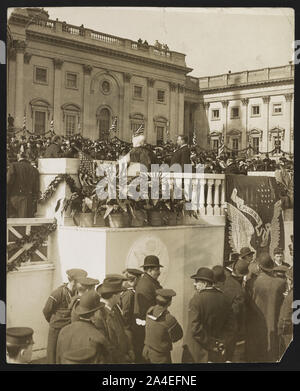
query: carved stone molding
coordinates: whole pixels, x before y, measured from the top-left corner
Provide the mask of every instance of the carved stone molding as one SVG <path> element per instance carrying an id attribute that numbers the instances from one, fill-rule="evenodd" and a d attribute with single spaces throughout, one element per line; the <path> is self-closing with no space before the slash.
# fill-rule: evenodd
<path id="1" fill-rule="evenodd" d="M 61 69 L 62 66 L 64 61 L 62 59 L 58 58 L 53 58 L 53 61 L 55 69 Z"/>
<path id="2" fill-rule="evenodd" d="M 132 78 L 132 74 L 128 73 L 125 73 L 123 74 L 124 78 L 125 83 L 126 82 L 130 82 L 131 78 Z"/>
<path id="3" fill-rule="evenodd" d="M 263 102 L 264 103 L 269 103 L 270 101 L 270 96 L 264 96 L 263 98 L 262 96 Z"/>
<path id="4" fill-rule="evenodd" d="M 178 84 L 178 91 L 179 93 L 183 93 L 185 89 L 184 85 Z"/>
<path id="5" fill-rule="evenodd" d="M 246 106 L 247 106 L 249 102 L 249 98 L 244 98 L 242 99 L 241 100 L 243 105 Z"/>
<path id="6" fill-rule="evenodd" d="M 15 40 L 13 43 L 13 47 L 15 48 L 16 52 L 19 52 L 24 53 L 27 46 L 27 43 L 25 41 L 19 40 Z"/>
<path id="7" fill-rule="evenodd" d="M 223 108 L 227 108 L 229 103 L 229 101 L 228 100 L 224 100 L 223 102 L 222 100 L 222 104 Z"/>
<path id="8" fill-rule="evenodd" d="M 90 75 L 93 69 L 93 68 L 92 66 L 88 64 L 84 64 L 83 67 L 84 74 L 89 75 Z"/>
<path id="9" fill-rule="evenodd" d="M 24 55 L 24 63 L 29 64 L 30 62 L 30 60 L 32 56 L 32 54 L 30 53 L 25 52 Z"/>
<path id="10" fill-rule="evenodd" d="M 285 94 L 285 98 L 287 102 L 291 102 L 293 98 L 293 94 L 291 93 L 287 94 Z"/>
<path id="11" fill-rule="evenodd" d="M 172 92 L 176 92 L 177 86 L 177 84 L 172 82 L 170 82 L 169 85 L 170 85 L 170 89 Z"/>
<path id="12" fill-rule="evenodd" d="M 155 82 L 155 79 L 151 78 L 149 78 L 148 77 L 147 82 L 148 87 L 153 87 Z"/>

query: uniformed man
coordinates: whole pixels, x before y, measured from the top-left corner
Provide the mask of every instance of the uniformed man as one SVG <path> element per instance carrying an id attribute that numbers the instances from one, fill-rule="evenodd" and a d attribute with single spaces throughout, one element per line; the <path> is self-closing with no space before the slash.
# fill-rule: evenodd
<path id="1" fill-rule="evenodd" d="M 97 291 L 100 296 L 100 300 L 103 304 L 99 312 L 99 318 L 96 324 L 97 327 L 106 330 L 106 337 L 110 345 L 112 356 L 112 363 L 118 363 L 122 364 L 127 363 L 133 363 L 135 359 L 133 348 L 130 337 L 125 327 L 125 325 L 121 310 L 118 304 L 120 300 L 120 294 L 126 289 L 122 287 L 123 280 L 121 275 L 121 278 L 111 277 L 106 277 L 101 285 L 97 286 Z"/>
<path id="2" fill-rule="evenodd" d="M 183 332 L 182 328 L 174 316 L 171 315 L 168 309 L 172 302 L 172 298 L 177 294 L 173 289 L 158 289 L 156 292 L 156 306 L 150 307 L 147 313 L 145 331 L 145 343 L 143 351 L 143 356 L 148 362 L 158 364 L 172 364 L 171 356 L 172 344 L 180 340 L 183 336 Z"/>
<path id="3" fill-rule="evenodd" d="M 85 348 L 84 348 L 69 350 L 63 353 L 62 364 L 75 364 L 79 365 L 84 364 L 96 364 L 97 362 L 97 352 L 95 348 L 91 347 L 87 347 Z"/>
<path id="4" fill-rule="evenodd" d="M 156 304 L 156 289 L 162 289 L 162 287 L 158 281 L 160 274 L 160 268 L 163 267 L 160 263 L 158 257 L 154 255 L 149 255 L 144 258 L 144 263 L 141 267 L 143 268 L 144 272 L 143 276 L 139 280 L 136 287 L 134 307 L 134 315 L 137 327 L 134 340 L 135 350 L 137 352 L 136 361 L 138 363 L 143 363 L 144 359 L 142 353 L 144 345 L 145 333 L 146 316 L 148 309 Z"/>
<path id="5" fill-rule="evenodd" d="M 102 363 L 111 363 L 110 349 L 109 344 L 103 332 L 96 328 L 94 323 L 95 313 L 105 305 L 100 302 L 99 295 L 94 291 L 91 290 L 83 294 L 80 300 L 80 304 L 76 308 L 76 312 L 79 317 L 79 320 L 65 326 L 60 331 L 57 342 L 56 363 L 60 365 L 63 361 L 63 357 L 65 352 L 75 349 L 90 348 L 95 348 L 97 352 L 95 362 L 99 364 Z"/>
<path id="6" fill-rule="evenodd" d="M 69 308 L 73 297 L 75 296 L 77 287 L 77 280 L 81 277 L 87 277 L 87 272 L 81 269 L 71 269 L 66 272 L 68 279 L 68 283 L 63 284 L 51 293 L 44 307 L 43 312 L 45 318 L 49 324 L 49 328 L 47 350 L 47 364 L 56 364 L 56 347 L 58 335 L 60 330 L 71 322 L 71 309 Z"/>
<path id="7" fill-rule="evenodd" d="M 292 323 L 293 307 L 292 305 L 293 301 L 293 267 L 289 268 L 286 273 L 287 285 L 287 291 L 284 298 L 283 303 L 280 310 L 278 325 L 279 345 L 279 359 L 283 355 L 291 342 L 293 338 L 293 321 Z"/>
<path id="8" fill-rule="evenodd" d="M 225 362 L 225 353 L 234 332 L 234 319 L 231 304 L 222 291 L 214 286 L 214 276 L 213 271 L 206 267 L 201 267 L 191 278 L 195 280 L 194 285 L 196 291 L 189 304 L 187 333 L 184 340 L 182 360 L 183 363 Z"/>
<path id="9" fill-rule="evenodd" d="M 290 267 L 290 264 L 286 263 L 284 260 L 284 250 L 282 248 L 278 247 L 277 246 L 274 250 L 273 255 L 274 255 L 273 258 L 274 261 L 276 266 L 284 266 L 288 268 Z"/>
<path id="10" fill-rule="evenodd" d="M 86 292 L 91 290 L 95 290 L 95 286 L 99 284 L 99 280 L 88 277 L 82 277 L 77 280 L 77 295 L 75 295 L 72 299 L 70 304 L 69 307 L 71 311 L 71 322 L 78 320 L 78 316 L 75 311 L 76 306 L 78 305 L 80 301 L 80 297 Z"/>
<path id="11" fill-rule="evenodd" d="M 11 327 L 6 329 L 6 341 L 7 359 L 7 363 L 20 364 L 27 364 L 31 362 L 32 354 L 32 348 L 34 343 L 33 338 L 33 329 L 26 327 Z"/>

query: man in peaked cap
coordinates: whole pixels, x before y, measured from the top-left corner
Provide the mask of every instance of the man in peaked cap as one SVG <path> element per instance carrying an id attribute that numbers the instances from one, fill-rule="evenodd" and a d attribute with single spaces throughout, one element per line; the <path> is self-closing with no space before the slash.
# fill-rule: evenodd
<path id="1" fill-rule="evenodd" d="M 156 305 L 149 308 L 146 318 L 145 335 L 145 345 L 143 351 L 144 358 L 151 363 L 162 364 L 167 363 L 172 364 L 171 356 L 172 344 L 180 340 L 183 336 L 183 332 L 182 328 L 174 316 L 173 317 L 167 309 L 171 305 L 172 299 L 177 293 L 171 289 L 158 289 L 156 292 Z"/>
<path id="2" fill-rule="evenodd" d="M 57 342 L 56 363 L 59 364 L 63 363 L 63 357 L 66 351 L 79 350 L 83 348 L 95 348 L 97 353 L 96 354 L 95 363 L 111 363 L 110 348 L 105 336 L 99 329 L 97 329 L 93 321 L 97 312 L 104 306 L 100 301 L 99 295 L 95 291 L 91 290 L 84 293 L 81 298 L 80 303 L 76 308 L 76 312 L 79 318 L 80 319 L 62 328 L 59 334 Z"/>
<path id="3" fill-rule="evenodd" d="M 137 352 L 136 361 L 138 363 L 143 363 L 144 359 L 142 353 L 144 345 L 145 333 L 146 316 L 148 309 L 156 304 L 156 289 L 163 289 L 158 280 L 160 273 L 160 268 L 163 267 L 160 263 L 159 258 L 154 255 L 147 255 L 144 260 L 144 264 L 140 266 L 143 268 L 144 272 L 143 276 L 139 280 L 136 287 L 134 307 L 134 315 L 137 327 L 134 341 L 135 347 L 135 351 Z"/>
<path id="4" fill-rule="evenodd" d="M 78 305 L 80 301 L 80 297 L 86 292 L 91 290 L 95 290 L 95 286 L 99 284 L 99 280 L 88 277 L 79 277 L 77 281 L 77 295 L 75 295 L 72 299 L 70 304 L 69 307 L 71 311 L 71 322 L 78 320 L 78 317 L 75 310 L 76 306 Z"/>
<path id="5" fill-rule="evenodd" d="M 88 348 L 83 348 L 70 350 L 63 353 L 62 364 L 92 364 L 96 364 L 97 352 L 95 348 L 93 347 L 86 347 Z"/>
<path id="6" fill-rule="evenodd" d="M 182 363 L 224 362 L 226 358 L 225 354 L 229 343 L 235 330 L 235 325 L 232 311 L 231 304 L 222 291 L 214 286 L 214 275 L 213 271 L 206 267 L 201 267 L 191 278 L 195 280 L 194 285 L 196 291 L 189 304 L 188 315 L 188 324 L 183 346 Z"/>
<path id="7" fill-rule="evenodd" d="M 288 268 L 291 266 L 288 263 L 284 262 L 284 250 L 282 248 L 278 247 L 276 247 L 273 252 L 273 259 L 276 265 L 279 266 L 284 266 Z"/>
<path id="8" fill-rule="evenodd" d="M 6 329 L 6 341 L 7 359 L 7 363 L 22 364 L 27 364 L 31 362 L 32 352 L 32 348 L 34 343 L 33 338 L 33 329 L 26 327 L 11 327 Z"/>
<path id="9" fill-rule="evenodd" d="M 96 323 L 97 327 L 106 330 L 106 337 L 110 345 L 112 357 L 112 363 L 118 363 L 122 364 L 127 363 L 133 363 L 135 358 L 133 348 L 131 341 L 131 336 L 126 329 L 121 309 L 118 304 L 120 300 L 120 295 L 125 289 L 122 285 L 124 277 L 119 279 L 115 276 L 111 277 L 106 276 L 102 284 L 97 287 L 97 291 L 100 296 L 100 300 L 103 304 L 103 306 L 99 312 L 99 318 Z"/>
<path id="10" fill-rule="evenodd" d="M 293 338 L 293 324 L 292 320 L 293 312 L 293 267 L 289 268 L 286 273 L 287 287 L 287 291 L 284 297 L 283 303 L 280 310 L 278 325 L 279 345 L 279 359 L 283 355 L 291 342 Z"/>
<path id="11" fill-rule="evenodd" d="M 68 283 L 63 284 L 51 293 L 44 307 L 43 312 L 46 320 L 49 324 L 49 328 L 47 350 L 47 364 L 56 364 L 56 347 L 58 335 L 60 330 L 71 322 L 71 311 L 70 306 L 72 299 L 76 294 L 77 284 L 79 278 L 87 276 L 87 272 L 82 269 L 71 269 L 66 272 L 68 279 Z"/>
<path id="12" fill-rule="evenodd" d="M 280 308 L 283 301 L 283 294 L 285 290 L 285 283 L 284 279 L 274 276 L 274 270 L 275 264 L 268 253 L 261 253 L 258 258 L 258 263 L 261 271 L 254 282 L 251 294 L 252 310 L 249 317 L 251 321 L 249 325 L 255 332 L 249 341 L 250 357 L 247 357 L 247 361 L 264 362 L 276 362 L 278 359 L 278 332 L 277 328 Z"/>

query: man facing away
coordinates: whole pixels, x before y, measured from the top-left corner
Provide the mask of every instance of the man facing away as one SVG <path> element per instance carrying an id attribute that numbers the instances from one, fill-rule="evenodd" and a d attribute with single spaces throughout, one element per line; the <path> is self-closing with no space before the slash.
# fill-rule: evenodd
<path id="1" fill-rule="evenodd" d="M 33 338 L 33 329 L 26 327 L 11 327 L 6 329 L 6 343 L 7 359 L 7 363 L 16 364 L 27 364 L 31 362 L 32 354 L 32 348 L 34 343 Z"/>
<path id="2" fill-rule="evenodd" d="M 179 164 L 181 167 L 183 171 L 184 169 L 184 164 L 191 164 L 190 151 L 190 150 L 187 144 L 188 139 L 186 135 L 179 135 L 177 139 L 177 144 L 178 148 L 174 153 L 171 159 L 171 166 L 174 164 Z"/>

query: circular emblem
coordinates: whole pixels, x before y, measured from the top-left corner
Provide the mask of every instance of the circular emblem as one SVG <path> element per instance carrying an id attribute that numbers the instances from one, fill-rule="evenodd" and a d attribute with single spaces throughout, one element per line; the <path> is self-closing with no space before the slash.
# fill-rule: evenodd
<path id="1" fill-rule="evenodd" d="M 103 94 L 109 94 L 111 91 L 111 85 L 109 81 L 107 80 L 105 80 L 101 82 L 101 89 Z"/>
<path id="2" fill-rule="evenodd" d="M 169 265 L 169 257 L 167 248 L 165 244 L 161 240 L 158 236 L 152 235 L 144 235 L 136 240 L 131 247 L 128 253 L 126 260 L 126 268 L 136 268 L 142 270 L 142 266 L 144 262 L 144 258 L 148 255 L 156 255 L 159 259 L 160 263 L 163 267 L 161 269 L 161 274 L 159 278 L 159 281 L 162 285 L 166 279 L 168 271 Z"/>

